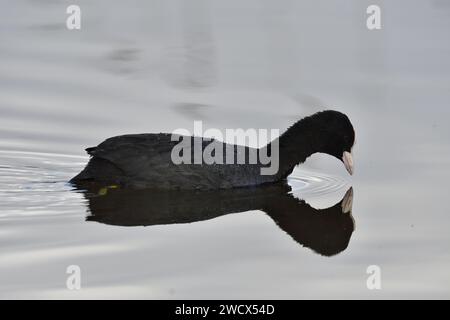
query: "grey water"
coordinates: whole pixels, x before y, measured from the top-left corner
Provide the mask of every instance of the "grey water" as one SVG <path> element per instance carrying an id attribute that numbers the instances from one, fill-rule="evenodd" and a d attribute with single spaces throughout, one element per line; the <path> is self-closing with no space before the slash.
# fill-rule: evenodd
<path id="1" fill-rule="evenodd" d="M 450 206 L 448 202 L 450 174 L 450 58 L 450 5 L 445 1 L 376 1 L 382 9 L 382 29 L 370 31 L 366 27 L 366 8 L 375 1 L 346 0 L 342 1 L 205 1 L 76 1 L 82 11 L 81 30 L 67 30 L 65 22 L 70 1 L 0 1 L 0 299 L 152 298 L 157 299 L 235 298 L 293 299 L 308 298 L 450 298 Z M 70 185 L 67 181 L 84 167 L 88 158 L 83 150 L 111 136 L 128 133 L 171 132 L 178 128 L 192 129 L 194 120 L 202 120 L 205 128 L 276 128 L 282 131 L 302 117 L 330 107 L 347 114 L 355 127 L 357 140 L 354 150 L 355 174 L 349 177 L 341 162 L 324 155 L 315 155 L 293 172 L 284 188 L 215 194 L 160 194 L 103 189 L 92 195 Z M 81 267 L 81 290 L 69 290 L 66 285 L 68 265 Z M 381 269 L 381 290 L 367 289 L 367 267 L 374 265 Z"/>

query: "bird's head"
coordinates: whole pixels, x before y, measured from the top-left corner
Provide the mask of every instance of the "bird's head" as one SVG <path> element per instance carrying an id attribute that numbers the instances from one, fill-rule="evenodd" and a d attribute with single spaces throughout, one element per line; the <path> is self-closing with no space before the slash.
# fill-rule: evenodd
<path id="1" fill-rule="evenodd" d="M 354 166 L 352 154 L 352 149 L 355 142 L 355 132 L 352 124 L 347 116 L 339 111 L 327 110 L 318 113 L 312 116 L 313 120 L 312 122 L 318 132 L 318 134 L 312 137 L 316 150 L 319 152 L 328 154 L 342 161 L 347 171 L 352 175 L 354 171 Z"/>

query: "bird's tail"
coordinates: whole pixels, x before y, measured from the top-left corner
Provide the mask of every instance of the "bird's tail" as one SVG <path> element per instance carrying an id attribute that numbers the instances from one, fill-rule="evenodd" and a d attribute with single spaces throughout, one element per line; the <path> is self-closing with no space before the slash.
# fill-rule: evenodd
<path id="1" fill-rule="evenodd" d="M 108 160 L 96 157 L 92 157 L 89 161 L 85 168 L 77 175 L 70 180 L 71 183 L 87 182 L 91 181 L 108 183 L 111 182 L 117 183 L 118 178 L 122 175 L 122 171 L 116 166 Z"/>

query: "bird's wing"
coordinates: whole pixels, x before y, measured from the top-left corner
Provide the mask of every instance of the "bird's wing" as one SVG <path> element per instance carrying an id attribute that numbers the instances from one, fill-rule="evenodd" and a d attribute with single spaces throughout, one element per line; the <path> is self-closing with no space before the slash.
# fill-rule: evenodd
<path id="1" fill-rule="evenodd" d="M 233 185 L 239 185 L 241 180 L 246 177 L 245 181 L 255 178 L 259 172 L 256 166 L 226 165 L 214 165 L 174 164 L 171 157 L 173 148 L 180 142 L 171 140 L 172 134 L 139 134 L 113 137 L 106 140 L 96 147 L 87 149 L 88 153 L 93 157 L 101 158 L 109 161 L 119 168 L 130 181 L 145 181 L 163 187 L 167 185 L 177 185 L 189 188 L 209 188 L 213 186 L 229 187 Z M 202 150 L 213 141 L 196 137 L 181 137 L 191 139 L 190 147 L 185 151 L 190 153 L 192 163 L 194 156 L 194 141 L 202 140 Z M 224 151 L 224 164 L 226 155 Z M 248 152 L 248 148 L 244 149 Z"/>
<path id="2" fill-rule="evenodd" d="M 171 141 L 171 135 L 167 134 L 132 134 L 113 137 L 106 140 L 96 147 L 86 149 L 89 155 L 107 160 L 129 175 L 133 175 L 141 171 L 145 168 L 152 167 L 156 169 L 160 166 L 165 164 L 170 159 L 171 149 L 179 142 L 175 141 Z"/>

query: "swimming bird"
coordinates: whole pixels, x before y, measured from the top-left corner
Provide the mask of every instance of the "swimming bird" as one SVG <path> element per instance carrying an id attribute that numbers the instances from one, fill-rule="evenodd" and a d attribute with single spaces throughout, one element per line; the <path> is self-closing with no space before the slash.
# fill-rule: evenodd
<path id="1" fill-rule="evenodd" d="M 326 110 L 301 119 L 291 126 L 279 137 L 259 149 L 227 144 L 216 140 L 199 137 L 180 137 L 190 140 L 190 146 L 200 145 L 202 152 L 212 143 L 221 151 L 222 163 L 174 163 L 172 152 L 179 142 L 169 133 L 149 134 L 131 134 L 118 136 L 107 139 L 96 147 L 86 148 L 87 153 L 91 156 L 87 166 L 70 181 L 77 185 L 94 183 L 109 186 L 128 188 L 148 188 L 172 190 L 208 190 L 255 186 L 282 181 L 292 172 L 295 166 L 302 163 L 311 155 L 317 153 L 326 153 L 342 161 L 349 173 L 353 175 L 353 161 L 351 152 L 355 139 L 355 134 L 352 124 L 346 115 L 338 111 Z M 261 154 L 272 156 L 278 154 L 278 170 L 272 174 L 263 174 L 261 169 L 269 166 L 263 160 Z M 233 160 L 244 154 L 246 159 L 250 159 L 250 154 L 257 154 L 257 163 L 229 163 L 226 158 L 231 149 Z M 191 153 L 191 159 L 195 157 L 195 147 L 182 152 Z"/>

